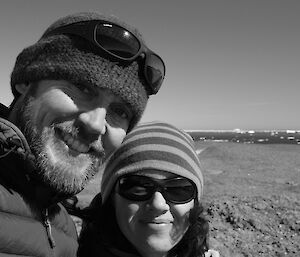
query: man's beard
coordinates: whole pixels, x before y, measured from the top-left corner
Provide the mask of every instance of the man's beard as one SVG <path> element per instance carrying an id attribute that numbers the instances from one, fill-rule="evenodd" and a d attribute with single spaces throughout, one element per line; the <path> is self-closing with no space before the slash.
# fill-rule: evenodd
<path id="1" fill-rule="evenodd" d="M 68 147 L 62 139 L 63 138 L 58 138 L 56 131 L 59 130 L 71 134 L 76 138 L 78 131 L 73 125 L 75 121 L 67 121 L 55 123 L 48 127 L 43 127 L 41 132 L 39 134 L 37 126 L 40 124 L 35 124 L 33 117 L 34 102 L 33 98 L 29 96 L 24 99 L 24 104 L 19 111 L 20 122 L 19 126 L 28 142 L 32 152 L 36 158 L 36 167 L 37 177 L 42 179 L 48 186 L 60 194 L 73 195 L 81 191 L 95 174 L 98 172 L 104 158 L 104 150 L 100 141 L 95 142 L 92 144 L 92 148 L 97 150 L 93 153 L 78 153 L 71 155 Z"/>

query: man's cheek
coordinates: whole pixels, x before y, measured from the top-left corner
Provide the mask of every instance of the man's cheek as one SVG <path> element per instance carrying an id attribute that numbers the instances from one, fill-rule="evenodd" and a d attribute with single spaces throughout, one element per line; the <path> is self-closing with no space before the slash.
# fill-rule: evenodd
<path id="1" fill-rule="evenodd" d="M 114 150 L 120 146 L 123 140 L 126 135 L 126 131 L 124 129 L 120 128 L 115 128 L 111 129 L 107 128 L 106 133 L 103 137 L 103 148 L 104 146 L 106 156 L 110 155 Z"/>

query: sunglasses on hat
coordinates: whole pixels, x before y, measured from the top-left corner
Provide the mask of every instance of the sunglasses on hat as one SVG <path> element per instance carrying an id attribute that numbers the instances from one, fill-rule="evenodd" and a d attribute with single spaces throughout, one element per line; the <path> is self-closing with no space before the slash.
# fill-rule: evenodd
<path id="1" fill-rule="evenodd" d="M 163 60 L 158 55 L 153 52 L 132 33 L 123 27 L 107 21 L 94 20 L 92 21 L 88 21 L 75 23 L 59 27 L 45 34 L 44 36 L 59 34 L 70 34 L 79 36 L 91 42 L 111 57 L 115 58 L 120 61 L 127 62 L 131 62 L 141 55 L 145 55 L 144 70 L 144 75 L 150 90 L 149 94 L 155 94 L 159 91 L 165 75 L 165 66 Z"/>
<path id="2" fill-rule="evenodd" d="M 169 179 L 157 179 L 151 178 L 147 176 L 137 175 L 127 175 L 122 177 L 118 180 L 116 190 L 118 194 L 128 200 L 135 201 L 146 201 L 152 198 L 153 194 L 158 191 L 162 194 L 166 201 L 177 204 L 183 204 L 195 199 L 197 193 L 196 187 L 193 182 L 188 179 L 182 177 L 178 177 Z"/>

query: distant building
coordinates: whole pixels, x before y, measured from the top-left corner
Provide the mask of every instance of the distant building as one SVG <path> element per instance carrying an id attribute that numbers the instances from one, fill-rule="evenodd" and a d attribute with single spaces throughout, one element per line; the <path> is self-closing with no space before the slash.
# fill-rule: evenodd
<path id="1" fill-rule="evenodd" d="M 296 138 L 292 136 L 288 136 L 287 139 L 290 140 L 294 140 Z"/>
<path id="2" fill-rule="evenodd" d="M 286 133 L 291 134 L 295 134 L 297 132 L 294 130 L 286 130 Z"/>

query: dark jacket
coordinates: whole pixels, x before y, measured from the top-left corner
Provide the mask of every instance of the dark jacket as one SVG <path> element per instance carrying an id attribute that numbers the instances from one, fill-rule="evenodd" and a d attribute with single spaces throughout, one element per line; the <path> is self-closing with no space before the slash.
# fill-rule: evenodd
<path id="1" fill-rule="evenodd" d="M 107 208 L 104 210 L 101 206 L 101 194 L 97 194 L 91 202 L 90 206 L 84 209 L 79 216 L 84 220 L 79 240 L 79 244 L 78 257 L 84 257 L 88 256 L 91 257 L 141 257 L 128 241 L 124 237 L 119 229 L 113 213 L 111 208 Z"/>
<path id="2" fill-rule="evenodd" d="M 20 130 L 6 119 L 7 110 L 4 106 L 0 104 L 0 145 L 0 256 L 60 256 L 58 257 L 76 256 L 77 246 L 78 248 L 76 228 L 73 221 L 63 206 L 58 203 L 59 199 L 49 195 L 39 182 L 33 179 L 32 173 L 35 169 L 35 160 L 25 139 Z"/>

